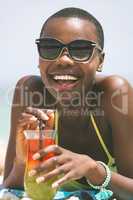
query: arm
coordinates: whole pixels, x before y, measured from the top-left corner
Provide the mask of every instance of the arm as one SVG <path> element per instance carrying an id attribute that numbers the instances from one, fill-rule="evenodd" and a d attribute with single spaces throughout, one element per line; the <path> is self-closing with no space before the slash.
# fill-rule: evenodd
<path id="1" fill-rule="evenodd" d="M 41 92 L 39 88 L 42 88 L 42 85 L 40 85 L 41 81 L 40 82 L 40 78 L 33 76 L 27 76 L 23 78 L 17 83 L 15 90 L 12 106 L 11 115 L 11 128 L 8 146 L 6 157 L 5 167 L 4 176 L 4 183 L 3 183 L 5 187 L 23 187 L 24 166 L 24 164 L 15 160 L 16 156 L 16 138 L 18 122 L 19 119 L 21 114 L 25 111 L 26 107 L 30 105 L 29 100 L 27 103 L 26 99 L 26 97 L 28 101 L 29 97 L 30 96 L 25 96 L 31 94 L 30 92 L 37 91 Z M 33 101 L 37 102 L 35 101 L 37 100 L 32 98 L 32 104 L 35 102 Z"/>
<path id="2" fill-rule="evenodd" d="M 115 158 L 118 171 L 119 174 L 115 173 L 112 174 L 111 187 L 111 188 L 117 196 L 121 198 L 122 199 L 132 199 L 133 197 L 133 130 L 133 106 L 132 102 L 133 96 L 133 90 L 132 88 L 127 81 L 119 77 L 113 76 L 109 78 L 107 79 L 109 80 L 105 80 L 103 86 L 107 88 L 104 90 L 108 92 L 104 95 L 105 112 L 107 113 L 107 116 L 112 128 L 113 143 L 114 149 L 114 156 Z"/>
<path id="3" fill-rule="evenodd" d="M 5 164 L 4 177 L 4 183 L 3 183 L 5 187 L 19 186 L 21 187 L 23 185 L 21 181 L 18 178 L 15 181 L 15 173 L 17 178 L 19 173 L 20 178 L 21 177 L 23 177 L 24 170 L 25 169 L 21 170 L 18 169 L 22 167 L 18 164 L 14 162 L 16 152 L 16 139 L 17 129 L 18 119 L 20 115 L 24 110 L 25 108 L 24 104 L 21 105 L 21 97 L 22 91 L 24 87 L 24 84 L 29 77 L 24 77 L 17 83 L 14 94 L 11 111 L 11 129 L 10 134 L 7 151 Z M 13 180 L 14 180 L 14 184 L 13 185 Z"/>

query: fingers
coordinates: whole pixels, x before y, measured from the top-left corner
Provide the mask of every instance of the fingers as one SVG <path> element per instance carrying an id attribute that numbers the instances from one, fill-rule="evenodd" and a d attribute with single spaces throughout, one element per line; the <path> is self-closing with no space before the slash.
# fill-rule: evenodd
<path id="1" fill-rule="evenodd" d="M 18 135 L 19 133 L 24 131 L 25 130 L 29 130 L 27 129 L 32 130 L 38 130 L 39 129 L 38 126 L 38 122 L 37 118 L 33 117 L 35 116 L 24 114 L 26 113 L 23 113 L 18 121 L 17 130 L 16 129 Z"/>
<path id="2" fill-rule="evenodd" d="M 43 164 L 32 170 L 29 175 L 32 176 L 36 175 L 37 176 L 39 175 L 38 172 L 41 172 L 41 176 L 37 177 L 36 179 L 37 183 L 45 182 L 54 177 L 58 178 L 58 180 L 57 181 L 53 183 L 52 187 L 55 188 L 56 188 L 65 183 L 71 180 L 75 180 L 85 176 L 87 172 L 88 175 L 88 172 L 88 162 L 88 155 L 87 157 L 83 155 L 78 154 L 71 152 L 70 151 L 56 145 L 52 145 L 50 146 L 49 146 L 44 149 L 33 155 L 33 159 L 35 160 L 40 158 L 48 154 L 49 153 L 53 153 L 55 156 L 43 162 Z M 84 164 L 87 163 L 87 165 Z"/>
<path id="3" fill-rule="evenodd" d="M 53 157 L 50 163 L 49 160 L 45 161 L 43 164 L 36 168 L 35 168 L 29 172 L 29 176 L 33 176 L 38 174 L 36 173 L 42 172 L 42 170 L 44 175 L 42 175 L 36 178 L 36 182 L 39 183 L 46 181 L 47 181 L 52 178 L 55 177 L 60 176 L 58 175 L 63 175 L 68 173 L 70 175 L 69 171 L 71 170 L 71 163 L 65 163 L 64 165 L 58 166 L 56 169 L 56 165 L 58 161 L 57 162 L 58 158 L 57 157 Z M 67 179 L 72 177 L 73 176 L 69 177 L 66 175 L 65 176 L 65 180 L 64 178 L 60 180 L 62 184 L 63 179 L 65 181 L 69 180 Z M 52 162 L 53 164 L 51 167 Z M 54 168 L 53 166 L 54 164 Z"/>
<path id="4" fill-rule="evenodd" d="M 47 156 L 47 154 L 53 153 L 55 156 L 52 157 L 47 160 L 46 160 L 43 162 L 38 166 L 33 169 L 29 172 L 29 176 L 32 176 L 40 172 L 47 172 L 58 166 L 62 165 L 69 161 L 68 157 L 63 154 L 62 153 L 63 149 L 56 145 L 50 145 L 50 146 L 42 150 L 38 153 L 34 154 L 32 158 L 33 158 L 33 160 L 39 159 L 43 157 Z"/>
<path id="5" fill-rule="evenodd" d="M 31 124 L 36 123 L 37 125 L 37 121 L 38 119 L 34 116 L 30 114 L 22 113 L 22 114 L 19 120 L 18 119 L 19 125 L 19 127 L 22 127 L 27 124 Z"/>
<path id="6" fill-rule="evenodd" d="M 55 155 L 60 155 L 62 152 L 62 148 L 57 145 L 51 145 L 47 147 L 43 149 L 42 149 L 38 152 L 34 154 L 32 158 L 34 159 L 32 160 L 36 160 L 41 158 L 50 153 L 53 153 Z"/>
<path id="7" fill-rule="evenodd" d="M 52 184 L 52 188 L 57 188 L 62 185 L 70 181 L 71 180 L 75 180 L 73 178 L 73 174 L 70 172 L 66 174 L 66 175 L 59 179 L 55 182 Z"/>
<path id="8" fill-rule="evenodd" d="M 69 172 L 70 168 L 70 164 L 66 164 L 61 166 L 57 168 L 56 168 L 43 176 L 39 177 L 36 179 L 37 183 L 38 183 L 42 182 L 47 181 L 52 178 L 60 175 L 63 175 Z"/>
<path id="9" fill-rule="evenodd" d="M 47 175 L 41 176 L 36 178 L 36 181 L 38 184 L 42 182 L 48 181 L 50 179 L 54 177 L 58 177 L 58 176 L 62 175 L 62 177 L 52 184 L 52 188 L 56 188 L 60 186 L 65 183 L 66 183 L 71 180 L 74 180 L 74 176 L 72 171 L 71 173 L 71 164 L 68 163 L 68 164 L 63 165 L 53 170 L 46 174 Z"/>
<path id="10" fill-rule="evenodd" d="M 26 112 L 35 116 L 36 117 L 40 120 L 40 119 L 45 122 L 46 127 L 53 129 L 55 125 L 55 112 L 54 110 L 46 109 L 40 109 L 29 107 L 26 109 Z"/>
<path id="11" fill-rule="evenodd" d="M 41 119 L 45 121 L 47 121 L 49 118 L 48 114 L 43 111 L 43 110 L 35 108 L 29 107 L 26 109 L 26 112 L 33 115 L 39 119 Z"/>
<path id="12" fill-rule="evenodd" d="M 53 110 L 48 110 L 29 107 L 28 107 L 24 113 L 22 113 L 18 121 L 18 129 L 39 129 L 40 121 L 40 119 L 44 122 L 46 123 L 41 124 L 41 128 L 44 128 L 45 126 L 50 128 L 53 129 L 55 124 L 54 122 L 55 118 L 55 114 Z"/>
<path id="13" fill-rule="evenodd" d="M 50 146 L 44 150 L 43 149 L 43 153 L 41 152 L 43 155 L 44 156 L 48 153 L 53 152 L 58 154 L 60 155 L 55 156 L 51 158 L 50 158 L 42 163 L 42 164 L 37 167 L 33 169 L 29 172 L 29 176 L 33 176 L 36 175 L 41 172 L 42 173 L 46 175 L 37 178 L 37 182 L 39 183 L 45 181 L 46 181 L 51 178 L 59 175 L 68 173 L 72 168 L 71 162 L 67 162 L 71 160 L 64 154 L 62 154 L 62 151 L 64 151 L 64 149 L 59 147 L 55 145 L 51 145 L 53 146 Z M 38 158 L 40 158 L 39 155 Z M 35 155 L 37 155 L 36 153 Z"/>
<path id="14" fill-rule="evenodd" d="M 44 172 L 42 173 L 47 173 L 52 170 L 57 166 L 57 157 L 53 156 L 55 157 L 53 157 L 49 159 L 44 162 L 43 161 L 40 165 L 29 171 L 29 176 L 33 176 L 37 174 L 37 173 Z"/>
<path id="15" fill-rule="evenodd" d="M 69 160 L 66 156 L 62 155 L 58 155 L 60 156 L 52 156 L 54 157 L 50 158 L 49 159 L 44 161 L 43 163 L 36 167 L 28 173 L 30 174 L 28 175 L 32 176 L 40 172 L 47 172 L 51 170 L 49 169 L 52 169 L 58 166 L 59 167 L 60 165 L 64 165 L 65 163 L 69 161 Z"/>

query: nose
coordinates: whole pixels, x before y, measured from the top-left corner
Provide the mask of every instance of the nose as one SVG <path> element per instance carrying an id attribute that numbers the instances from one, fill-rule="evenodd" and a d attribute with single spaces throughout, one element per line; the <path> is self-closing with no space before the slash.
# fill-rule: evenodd
<path id="1" fill-rule="evenodd" d="M 57 60 L 57 64 L 59 64 L 63 66 L 64 64 L 64 66 L 67 65 L 73 65 L 74 61 L 73 60 L 70 56 L 68 51 L 67 48 L 64 48 L 62 52 L 61 53 L 61 54 Z"/>

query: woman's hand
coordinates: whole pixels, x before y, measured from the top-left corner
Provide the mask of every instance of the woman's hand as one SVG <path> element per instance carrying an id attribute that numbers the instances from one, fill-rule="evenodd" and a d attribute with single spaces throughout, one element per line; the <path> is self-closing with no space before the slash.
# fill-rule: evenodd
<path id="1" fill-rule="evenodd" d="M 52 112 L 48 111 L 50 112 L 45 113 L 40 109 L 28 107 L 24 113 L 22 113 L 18 121 L 17 131 L 16 142 L 16 162 L 25 163 L 26 157 L 27 146 L 27 142 L 24 135 L 24 131 L 27 130 L 38 130 L 39 128 L 39 123 L 38 119 L 40 119 L 44 121 L 44 124 L 48 119 L 49 121 L 49 118 L 52 114 Z M 52 117 L 51 119 L 53 119 Z"/>
<path id="2" fill-rule="evenodd" d="M 54 153 L 55 156 L 45 161 L 39 166 L 29 172 L 29 176 L 33 176 L 38 174 L 38 172 L 43 172 L 43 176 L 42 174 L 40 178 L 38 175 L 37 180 L 36 178 L 37 183 L 48 181 L 50 178 L 55 177 L 62 177 L 57 180 L 57 181 L 53 183 L 52 187 L 55 188 L 63 184 L 69 182 L 67 181 L 75 180 L 79 179 L 83 177 L 89 178 L 89 180 L 93 182 L 91 183 L 95 183 L 99 184 L 103 182 L 106 174 L 105 169 L 94 160 L 88 156 L 86 155 L 74 153 L 70 151 L 60 147 L 56 145 L 51 145 L 42 150 L 32 156 L 34 160 L 39 159 L 44 156 L 51 152 Z M 49 172 L 49 169 L 53 169 L 53 170 Z"/>

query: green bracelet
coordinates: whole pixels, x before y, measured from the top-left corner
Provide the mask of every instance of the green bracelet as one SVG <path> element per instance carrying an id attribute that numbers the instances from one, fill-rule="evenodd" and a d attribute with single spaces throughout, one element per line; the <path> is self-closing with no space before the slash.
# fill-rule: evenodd
<path id="1" fill-rule="evenodd" d="M 105 188 L 109 185 L 111 178 L 111 172 L 109 168 L 104 162 L 98 161 L 97 162 L 103 166 L 105 168 L 106 172 L 106 177 L 104 181 L 101 185 L 93 185 L 87 178 L 87 182 L 93 189 L 100 190 L 101 190 Z"/>

